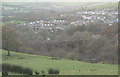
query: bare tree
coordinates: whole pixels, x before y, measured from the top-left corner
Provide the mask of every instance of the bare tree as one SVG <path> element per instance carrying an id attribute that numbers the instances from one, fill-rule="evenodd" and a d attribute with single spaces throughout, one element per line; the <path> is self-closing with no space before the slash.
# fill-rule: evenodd
<path id="1" fill-rule="evenodd" d="M 16 50 L 14 49 L 18 46 L 16 45 L 17 43 L 18 38 L 17 40 L 18 36 L 18 35 L 14 29 L 4 26 L 2 28 L 2 43 L 3 49 L 7 50 L 8 52 L 8 56 L 10 56 L 10 51 L 12 50 Z"/>

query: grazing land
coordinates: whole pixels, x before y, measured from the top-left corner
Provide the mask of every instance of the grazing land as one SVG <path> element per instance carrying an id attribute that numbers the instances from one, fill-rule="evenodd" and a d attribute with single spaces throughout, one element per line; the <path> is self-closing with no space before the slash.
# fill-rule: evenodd
<path id="1" fill-rule="evenodd" d="M 20 53 L 15 52 L 11 52 L 11 54 L 12 54 L 10 58 L 9 56 L 7 60 L 6 58 L 7 58 L 6 54 L 7 56 L 7 51 L 3 50 L 3 63 L 13 64 L 16 65 L 20 65 L 24 67 L 27 67 L 33 69 L 33 71 L 37 71 L 40 72 L 41 75 L 41 71 L 45 71 L 45 74 L 48 74 L 48 70 L 49 68 L 58 69 L 60 70 L 60 74 L 63 75 L 117 75 L 118 73 L 117 68 L 118 70 L 118 66 L 114 64 L 98 64 L 94 63 L 96 64 L 82 62 L 78 61 L 69 60 L 67 59 L 53 60 L 51 59 L 52 57 L 43 56 L 35 55 Z M 23 57 L 23 59 L 18 59 L 19 57 Z M 14 73 L 8 73 L 11 74 L 16 74 Z"/>

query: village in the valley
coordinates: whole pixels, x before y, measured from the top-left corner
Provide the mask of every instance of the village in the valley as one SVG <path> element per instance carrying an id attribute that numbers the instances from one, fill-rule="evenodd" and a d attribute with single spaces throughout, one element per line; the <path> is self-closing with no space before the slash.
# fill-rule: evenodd
<path id="1" fill-rule="evenodd" d="M 54 19 L 40 19 L 35 21 L 19 24 L 21 23 L 16 24 L 19 26 L 28 26 L 30 30 L 31 29 L 35 30 L 35 33 L 36 35 L 38 31 L 44 31 L 44 32 L 46 31 L 52 33 L 59 31 L 64 31 L 73 27 L 82 26 L 86 27 L 87 25 L 88 27 L 88 23 L 95 23 L 100 22 L 107 25 L 108 26 L 112 26 L 112 23 L 117 23 L 118 21 L 118 12 L 117 8 L 105 8 L 103 9 L 89 10 L 75 11 L 74 13 L 70 14 L 60 14 L 58 18 L 55 19 L 53 16 Z M 98 37 L 99 35 L 98 33 L 97 35 L 93 35 L 93 37 Z M 50 38 L 48 37 L 45 39 L 50 40 Z M 100 25 L 97 27 L 101 28 L 99 27 L 104 27 Z M 71 16 L 72 17 L 74 18 L 72 20 Z M 67 19 L 67 18 L 71 18 L 71 19 Z"/>
<path id="2" fill-rule="evenodd" d="M 2 43 L 1 47 L 2 53 L 2 60 L 3 64 L 1 64 L 3 68 L 1 69 L 3 70 L 2 75 L 4 76 L 11 75 L 27 76 L 27 75 L 31 77 L 37 75 L 37 76 L 48 77 L 61 77 L 61 75 L 65 75 L 69 77 L 69 75 L 74 76 L 74 75 L 78 76 L 81 75 L 92 76 L 103 75 L 103 77 L 110 75 L 118 75 L 118 58 L 119 41 L 118 37 L 120 34 L 118 31 L 119 17 L 118 3 L 114 2 L 101 2 L 103 3 L 97 2 L 75 2 L 77 3 L 71 2 L 32 2 L 24 2 L 22 3 L 18 2 L 13 3 L 11 2 L 6 3 L 6 2 L 2 4 L 2 16 L 0 16 L 2 19 L 2 31 L 0 31 L 0 34 L 2 34 Z"/>

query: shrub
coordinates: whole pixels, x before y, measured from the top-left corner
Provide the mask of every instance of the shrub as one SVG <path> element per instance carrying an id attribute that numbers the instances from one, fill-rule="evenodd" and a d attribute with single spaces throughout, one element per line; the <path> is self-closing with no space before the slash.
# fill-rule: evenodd
<path id="1" fill-rule="evenodd" d="M 35 71 L 35 74 L 38 75 L 39 75 L 39 72 Z"/>
<path id="2" fill-rule="evenodd" d="M 2 76 L 7 76 L 8 74 L 9 73 L 5 70 L 2 70 Z"/>
<path id="3" fill-rule="evenodd" d="M 55 74 L 59 74 L 59 70 L 55 70 L 54 73 Z"/>
<path id="4" fill-rule="evenodd" d="M 44 72 L 46 71 L 41 71 L 42 74 L 46 73 Z"/>
<path id="5" fill-rule="evenodd" d="M 50 68 L 48 71 L 49 74 L 59 74 L 59 70 L 56 69 L 55 71 L 54 69 Z"/>
<path id="6" fill-rule="evenodd" d="M 33 73 L 33 71 L 31 69 L 22 67 L 23 66 L 16 65 L 6 64 L 2 64 L 2 70 L 4 70 L 17 73 L 24 74 L 32 75 Z"/>
<path id="7" fill-rule="evenodd" d="M 23 70 L 23 74 L 25 74 L 32 75 L 33 73 L 33 71 L 32 70 L 28 68 L 24 68 Z"/>
<path id="8" fill-rule="evenodd" d="M 54 71 L 51 67 L 48 71 L 49 74 L 54 74 Z"/>

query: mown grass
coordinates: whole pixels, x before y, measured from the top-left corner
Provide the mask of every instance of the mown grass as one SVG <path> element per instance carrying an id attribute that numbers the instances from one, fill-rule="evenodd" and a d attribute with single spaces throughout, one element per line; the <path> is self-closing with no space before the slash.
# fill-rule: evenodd
<path id="1" fill-rule="evenodd" d="M 49 68 L 58 69 L 60 70 L 60 74 L 63 75 L 117 75 L 118 73 L 118 67 L 117 65 L 107 64 L 94 64 L 88 63 L 77 61 L 69 60 L 65 59 L 57 60 L 53 60 L 49 59 L 52 57 L 43 56 L 35 55 L 25 54 L 21 53 L 11 52 L 11 56 L 6 59 L 7 58 L 6 54 L 7 56 L 7 51 L 3 50 L 3 56 L 2 54 L 3 59 L 3 63 L 13 64 L 18 65 L 22 65 L 20 66 L 27 67 L 33 69 L 33 71 L 37 71 L 40 72 L 41 75 L 41 71 L 45 71 L 45 74 L 48 74 L 48 70 Z M 96 69 L 96 71 L 90 71 L 90 69 Z M 24 59 L 17 59 L 20 57 L 24 57 Z"/>

